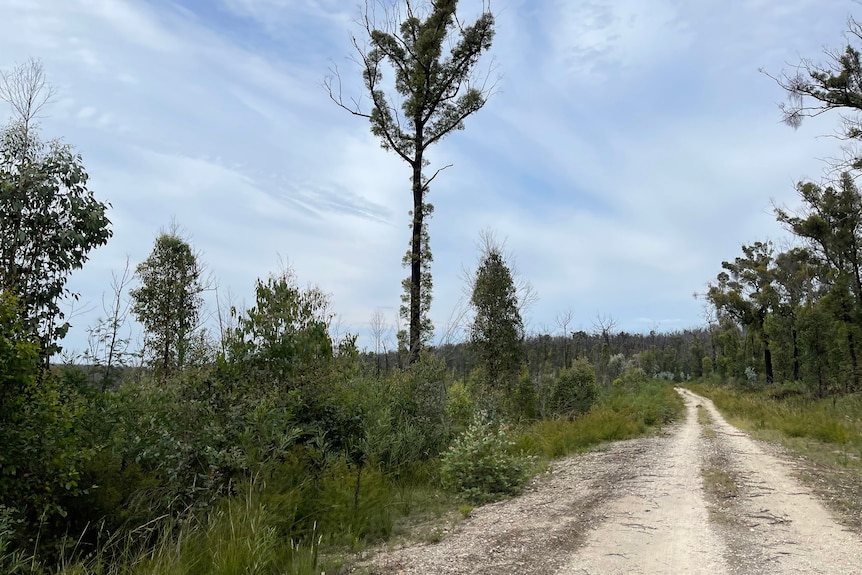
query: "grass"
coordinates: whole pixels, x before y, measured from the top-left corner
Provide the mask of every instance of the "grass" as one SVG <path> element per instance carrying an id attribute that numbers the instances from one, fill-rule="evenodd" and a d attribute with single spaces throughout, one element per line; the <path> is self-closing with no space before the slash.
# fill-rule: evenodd
<path id="1" fill-rule="evenodd" d="M 765 393 L 747 392 L 712 385 L 694 384 L 687 387 L 693 391 L 712 399 L 718 409 L 735 425 L 764 440 L 776 441 L 819 462 L 861 468 L 860 461 L 862 454 L 862 393 L 836 398 L 816 399 L 795 395 L 782 399 L 777 399 Z"/>
<path id="2" fill-rule="evenodd" d="M 812 398 L 799 393 L 749 392 L 715 385 L 695 384 L 688 386 L 692 391 L 711 398 L 728 421 L 759 439 L 782 445 L 797 455 L 795 465 L 798 477 L 818 494 L 845 526 L 854 531 L 862 524 L 862 393 L 824 399 Z M 705 488 L 710 480 L 705 477 Z"/>
<path id="3" fill-rule="evenodd" d="M 588 449 L 606 442 L 632 438 L 646 433 L 678 418 L 684 411 L 684 402 L 669 384 L 661 382 L 649 382 L 632 391 L 615 390 L 586 414 L 572 421 L 564 419 L 545 420 L 534 423 L 525 429 L 515 440 L 516 447 L 527 454 L 540 456 L 550 460 Z"/>
<path id="4" fill-rule="evenodd" d="M 712 418 L 707 409 L 703 405 L 697 404 L 697 419 L 702 428 L 702 436 L 709 439 L 716 437 L 716 433 L 712 425 Z"/>

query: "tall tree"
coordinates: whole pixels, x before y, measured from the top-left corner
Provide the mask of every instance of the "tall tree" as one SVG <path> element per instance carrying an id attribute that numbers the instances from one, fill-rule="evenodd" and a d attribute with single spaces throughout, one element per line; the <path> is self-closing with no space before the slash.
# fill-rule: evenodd
<path id="1" fill-rule="evenodd" d="M 819 282 L 824 285 L 830 296 L 827 300 L 836 318 L 844 324 L 843 335 L 851 365 L 851 376 L 854 390 L 860 388 L 860 369 L 857 348 L 858 332 L 862 324 L 862 195 L 848 172 L 843 172 L 835 185 L 823 187 L 811 182 L 800 183 L 797 189 L 804 204 L 799 213 L 791 213 L 781 209 L 776 210 L 777 219 L 791 231 L 806 242 L 814 260 L 819 263 Z"/>
<path id="2" fill-rule="evenodd" d="M 92 249 L 105 244 L 112 234 L 106 212 L 109 205 L 98 201 L 87 186 L 88 177 L 80 156 L 68 145 L 56 140 L 45 143 L 39 137 L 38 117 L 44 106 L 50 101 L 53 91 L 46 82 L 43 68 L 38 61 L 32 60 L 0 76 L 0 98 L 10 105 L 13 115 L 8 124 L 0 130 L 0 290 L 14 293 L 22 310 L 22 322 L 27 330 L 39 338 L 44 365 L 52 355 L 60 350 L 59 342 L 70 328 L 58 306 L 64 297 L 78 297 L 65 287 L 71 271 L 82 267 Z"/>
<path id="3" fill-rule="evenodd" d="M 520 371 L 524 353 L 524 328 L 519 308 L 516 286 L 500 246 L 492 243 L 486 243 L 474 280 L 471 301 L 475 314 L 470 333 L 470 339 L 479 364 L 483 366 L 491 388 L 505 393 L 509 392 Z"/>
<path id="4" fill-rule="evenodd" d="M 811 265 L 809 250 L 798 248 L 794 248 L 776 255 L 775 264 L 772 273 L 777 291 L 778 299 L 775 313 L 786 324 L 785 329 L 789 330 L 792 352 L 792 377 L 794 381 L 800 380 L 800 354 L 798 320 L 799 311 L 804 302 L 811 303 L 815 296 L 815 272 L 816 266 Z"/>
<path id="5" fill-rule="evenodd" d="M 420 337 L 418 345 L 420 351 L 431 344 L 434 333 L 434 326 L 430 316 L 430 311 L 432 298 L 433 278 L 430 268 L 434 258 L 430 248 L 430 236 L 427 230 L 427 222 L 422 231 L 421 244 L 422 248 L 420 258 L 420 294 L 419 298 L 420 316 L 419 331 Z M 402 304 L 399 309 L 400 317 L 410 325 L 414 290 L 413 291 L 412 276 L 409 276 L 402 281 L 403 292 L 401 296 Z M 408 332 L 400 329 L 397 335 L 399 347 L 399 353 L 405 351 L 411 356 L 410 351 L 413 347 L 410 342 Z M 409 248 L 402 260 L 402 266 L 412 269 L 412 248 Z M 433 213 L 433 205 L 425 203 L 422 208 L 426 212 L 422 219 L 427 218 Z"/>
<path id="6" fill-rule="evenodd" d="M 425 200 L 431 181 L 440 173 L 439 169 L 429 178 L 422 173 L 428 162 L 425 151 L 452 131 L 463 129 L 465 119 L 483 107 L 493 88 L 487 84 L 488 77 L 476 78 L 474 70 L 482 54 L 490 48 L 494 34 L 494 17 L 486 6 L 473 25 L 464 25 L 456 14 L 457 0 L 433 0 L 423 14 L 414 1 L 405 0 L 403 19 L 394 3 L 379 28 L 372 9 L 366 4 L 363 23 L 365 43 L 353 38 L 353 44 L 358 54 L 365 86 L 371 101 L 370 110 L 364 110 L 356 98 L 345 103 L 337 70 L 326 82 L 330 97 L 343 108 L 370 121 L 372 134 L 379 137 L 383 148 L 394 152 L 411 167 L 412 196 L 413 200 L 410 257 L 409 350 L 410 364 L 418 360 L 422 338 L 422 263 Z M 396 95 L 388 96 L 384 89 L 384 62 L 393 70 Z M 449 47 L 449 53 L 444 56 L 444 47 Z"/>
<path id="7" fill-rule="evenodd" d="M 719 312 L 727 315 L 759 336 L 762 347 L 765 373 L 767 383 L 773 383 L 773 368 L 769 334 L 764 327 L 767 316 L 777 305 L 777 293 L 774 286 L 772 273 L 773 249 L 771 242 L 757 242 L 750 246 L 742 246 L 744 257 L 738 257 L 732 262 L 722 262 L 723 271 L 717 277 L 718 282 L 709 286 L 707 296 Z"/>
<path id="8" fill-rule="evenodd" d="M 136 274 L 141 286 L 129 291 L 133 302 L 131 311 L 145 327 L 145 348 L 158 375 L 162 377 L 168 377 L 186 364 L 194 330 L 198 327 L 203 300 L 201 294 L 208 288 L 203 277 L 203 269 L 196 254 L 188 242 L 179 236 L 175 225 L 171 230 L 160 234 L 149 257 L 137 266 Z"/>

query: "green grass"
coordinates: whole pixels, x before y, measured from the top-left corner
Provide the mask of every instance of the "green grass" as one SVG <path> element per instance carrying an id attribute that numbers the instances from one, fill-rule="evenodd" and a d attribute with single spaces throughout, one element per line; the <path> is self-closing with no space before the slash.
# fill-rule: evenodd
<path id="1" fill-rule="evenodd" d="M 515 440 L 516 447 L 526 453 L 552 459 L 588 449 L 605 442 L 626 439 L 638 436 L 678 418 L 684 411 L 684 403 L 671 385 L 663 382 L 649 382 L 632 391 L 614 390 L 587 413 L 572 421 L 561 419 L 539 421 L 526 428 Z"/>
<path id="2" fill-rule="evenodd" d="M 782 399 L 777 399 L 766 392 L 747 392 L 719 386 L 702 384 L 691 384 L 689 389 L 711 399 L 730 422 L 762 439 L 777 441 L 817 460 L 826 463 L 840 463 L 844 465 L 858 465 L 862 451 L 862 394 L 823 399 L 815 399 L 800 395 L 792 395 Z"/>

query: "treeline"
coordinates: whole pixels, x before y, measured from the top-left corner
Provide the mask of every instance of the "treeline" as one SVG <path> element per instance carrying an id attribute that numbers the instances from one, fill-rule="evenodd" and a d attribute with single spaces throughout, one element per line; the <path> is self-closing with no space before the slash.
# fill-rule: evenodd
<path id="1" fill-rule="evenodd" d="M 572 332 L 567 336 L 547 333 L 526 335 L 524 339 L 524 359 L 523 370 L 533 378 L 551 377 L 572 366 L 577 359 L 584 359 L 596 368 L 599 384 L 610 385 L 628 369 L 641 369 L 647 376 L 673 381 L 686 381 L 703 375 L 704 358 L 710 358 L 707 365 L 716 360 L 721 348 L 718 332 L 705 328 L 695 328 L 669 332 L 652 331 L 646 334 L 615 331 L 611 324 L 606 328 L 588 332 L 581 330 Z M 468 340 L 430 348 L 444 360 L 447 368 L 454 377 L 467 378 L 479 365 Z M 405 366 L 405 357 L 397 351 L 375 353 L 367 350 L 361 355 L 368 368 L 385 372 Z"/>
<path id="2" fill-rule="evenodd" d="M 722 269 L 704 295 L 717 312 L 711 329 L 719 350 L 713 362 L 703 368 L 752 386 L 784 384 L 821 396 L 862 391 L 862 221 L 862 196 L 856 183 L 862 164 L 854 146 L 862 136 L 858 117 L 846 116 L 843 120 L 844 136 L 850 144 L 847 159 L 834 162 L 822 182 L 802 181 L 796 186 L 800 202 L 798 209 L 775 208 L 776 220 L 794 237 L 790 247 L 780 252 L 770 240 L 742 246 L 742 254 L 722 264 Z M 854 113 L 862 110 L 860 51 L 851 43 L 862 41 L 862 28 L 852 17 L 849 22 L 848 45 L 842 50 L 827 53 L 832 57 L 823 65 L 804 60 L 794 72 L 773 78 L 788 93 L 788 102 L 781 106 L 785 122 L 796 128 L 804 118 L 839 108 Z"/>

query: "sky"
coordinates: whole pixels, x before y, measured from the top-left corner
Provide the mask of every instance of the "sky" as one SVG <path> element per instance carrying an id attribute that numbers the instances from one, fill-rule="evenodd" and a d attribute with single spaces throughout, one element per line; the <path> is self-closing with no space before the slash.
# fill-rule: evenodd
<path id="1" fill-rule="evenodd" d="M 781 123 L 782 88 L 758 69 L 779 75 L 805 57 L 824 61 L 823 48 L 843 47 L 847 18 L 860 10 L 852 0 L 649 0 L 492 0 L 496 34 L 492 48 L 479 65 L 497 84 L 485 107 L 431 149 L 429 170 L 452 164 L 434 180 L 428 199 L 436 207 L 429 229 L 433 256 L 434 296 L 431 313 L 438 339 L 462 334 L 450 320 L 464 304 L 464 269 L 475 268 L 480 233 L 488 229 L 504 242 L 519 276 L 531 284 L 539 299 L 524 313 L 528 333 L 559 333 L 559 315 L 571 310 L 570 330 L 592 331 L 599 317 L 628 332 L 671 331 L 704 326 L 704 302 L 695 298 L 743 245 L 768 239 L 782 245 L 790 239 L 774 219 L 773 206 L 799 207 L 794 184 L 803 179 L 821 180 L 828 158 L 841 156 L 838 115 L 825 114 L 794 130 Z M 373 347 L 368 322 L 380 310 L 389 326 L 396 326 L 411 205 L 409 165 L 380 147 L 364 119 L 350 115 L 330 101 L 323 81 L 337 67 L 346 96 L 364 96 L 351 36 L 362 37 L 356 0 L 0 0 L 0 69 L 8 70 L 32 57 L 40 60 L 57 94 L 41 122 L 43 138 L 61 137 L 81 154 L 97 199 L 109 202 L 113 236 L 67 284 L 81 298 L 67 309 L 73 325 L 63 347 L 77 353 L 87 348 L 87 329 L 103 315 L 102 300 L 111 295 L 111 276 L 146 259 L 158 234 L 176 221 L 215 280 L 222 300 L 252 306 L 255 281 L 289 264 L 302 284 L 313 284 L 330 294 L 338 333 L 358 333 L 360 347 Z M 460 0 L 459 13 L 465 21 L 480 15 L 482 0 Z M 209 317 L 217 310 L 213 291 L 206 296 Z"/>

